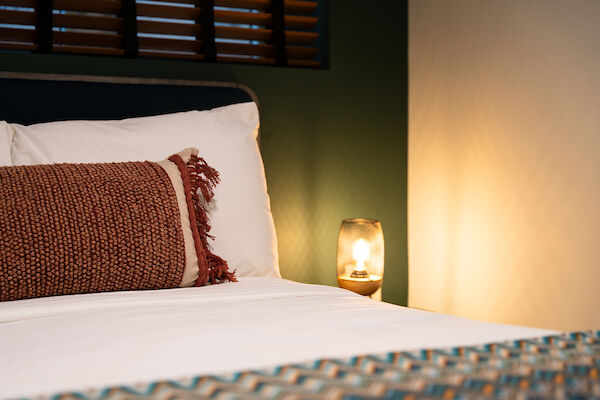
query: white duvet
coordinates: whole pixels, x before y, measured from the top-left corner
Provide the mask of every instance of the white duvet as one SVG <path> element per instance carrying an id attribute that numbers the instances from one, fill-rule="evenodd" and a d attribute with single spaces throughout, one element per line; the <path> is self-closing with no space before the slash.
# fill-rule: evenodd
<path id="1" fill-rule="evenodd" d="M 78 295 L 26 300 L 0 303 L 0 397 L 45 395 L 68 390 L 82 390 L 118 384 L 132 384 L 160 379 L 229 372 L 252 368 L 259 368 L 326 357 L 337 357 L 402 350 L 472 344 L 545 335 L 555 332 L 528 328 L 479 322 L 451 316 L 415 310 L 374 301 L 338 288 L 297 283 L 277 278 L 241 278 L 240 282 L 197 288 Z"/>

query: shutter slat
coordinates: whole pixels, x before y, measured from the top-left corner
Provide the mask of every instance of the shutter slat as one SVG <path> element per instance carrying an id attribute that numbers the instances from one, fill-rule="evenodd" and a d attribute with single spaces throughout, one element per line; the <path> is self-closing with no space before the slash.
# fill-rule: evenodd
<path id="1" fill-rule="evenodd" d="M 215 21 L 218 22 L 238 24 L 246 24 L 255 25 L 270 26 L 272 22 L 271 21 L 271 15 L 264 13 L 253 13 L 236 11 L 224 10 L 215 10 Z"/>
<path id="2" fill-rule="evenodd" d="M 103 55 L 122 56 L 124 53 L 124 49 L 102 47 L 90 46 L 59 45 L 58 45 L 53 45 L 53 52 L 58 53 L 88 54 L 99 55 Z"/>
<path id="3" fill-rule="evenodd" d="M 285 0 L 284 3 L 286 13 L 297 14 L 309 15 L 313 14 L 318 4 L 317 1 L 307 1 L 289 0 Z"/>
<path id="4" fill-rule="evenodd" d="M 139 37 L 138 40 L 139 48 L 147 50 L 163 50 L 184 51 L 195 52 L 201 49 L 202 42 L 193 40 L 185 40 L 161 38 L 145 37 Z"/>
<path id="5" fill-rule="evenodd" d="M 217 51 L 221 54 L 229 54 L 253 56 L 266 57 L 268 58 L 275 57 L 276 53 L 276 46 L 268 44 L 253 44 L 231 43 L 217 42 Z M 313 59 L 319 50 L 315 47 L 286 46 L 286 49 L 289 59 Z"/>
<path id="6" fill-rule="evenodd" d="M 272 29 L 258 28 L 243 28 L 224 26 L 216 26 L 216 35 L 217 39 L 228 39 L 251 40 L 267 42 L 271 40 L 273 33 Z M 286 31 L 286 42 L 289 44 L 304 44 L 308 45 L 313 43 L 318 37 L 317 32 Z"/>
<path id="7" fill-rule="evenodd" d="M 63 10 L 84 12 L 88 12 L 108 14 L 118 14 L 121 9 L 121 2 L 113 0 L 54 0 L 53 5 L 55 10 Z"/>
<path id="8" fill-rule="evenodd" d="M 269 41 L 273 33 L 271 29 L 257 28 L 244 28 L 225 26 L 215 26 L 216 36 L 217 39 L 235 39 L 244 40 Z"/>
<path id="9" fill-rule="evenodd" d="M 137 6 L 137 12 L 138 16 L 180 19 L 196 20 L 200 15 L 201 10 L 197 7 L 186 7 L 166 5 L 161 5 L 138 3 Z"/>
<path id="10" fill-rule="evenodd" d="M 258 13 L 224 10 L 217 9 L 219 10 L 215 10 L 215 20 L 218 22 L 238 24 L 243 24 L 267 26 L 272 26 L 272 16 L 268 13 Z M 299 16 L 293 15 L 285 15 L 285 24 L 287 29 L 300 29 L 311 30 L 318 21 L 318 18 L 314 17 Z"/>
<path id="11" fill-rule="evenodd" d="M 0 5 L 5 6 L 24 7 L 31 8 L 35 8 L 36 2 L 36 0 L 0 0 Z"/>
<path id="12" fill-rule="evenodd" d="M 120 48 L 122 45 L 122 35 L 118 34 L 90 33 L 67 31 L 68 32 L 58 31 L 54 31 L 53 34 L 55 44 L 60 44 L 80 46 L 93 46 Z"/>
<path id="13" fill-rule="evenodd" d="M 150 21 L 144 20 L 138 20 L 137 24 L 138 26 L 138 32 L 143 33 L 168 34 L 174 35 L 195 36 L 199 35 L 201 31 L 200 25 L 196 24 L 175 23 L 169 22 Z"/>
<path id="14" fill-rule="evenodd" d="M 53 18 L 55 27 L 102 30 L 115 31 L 120 31 L 122 24 L 121 18 L 117 17 L 94 16 L 61 14 L 54 14 Z"/>
<path id="15" fill-rule="evenodd" d="M 285 15 L 285 23 L 286 29 L 296 29 L 309 30 L 313 29 L 318 21 L 317 17 L 302 16 L 292 15 Z"/>
<path id="16" fill-rule="evenodd" d="M 215 0 L 215 6 L 261 10 L 268 10 L 271 6 L 271 0 Z M 317 6 L 317 1 L 302 1 L 286 0 L 284 3 L 285 13 L 309 15 L 313 13 Z"/>
<path id="17" fill-rule="evenodd" d="M 256 58 L 237 57 L 225 55 L 217 55 L 217 61 L 227 62 L 231 62 L 249 64 L 257 64 L 272 65 L 276 64 L 276 60 L 273 58 L 260 57 Z"/>
<path id="18" fill-rule="evenodd" d="M 179 4 L 191 5 L 195 5 L 196 4 L 196 0 L 149 0 L 151 1 L 161 3 L 172 3 L 176 5 Z M 140 4 L 139 2 L 138 5 Z"/>
<path id="19" fill-rule="evenodd" d="M 224 7 L 229 7 L 246 9 L 267 10 L 271 7 L 271 0 L 214 0 L 215 6 Z"/>
<path id="20" fill-rule="evenodd" d="M 286 40 L 288 44 L 304 44 L 306 45 L 313 44 L 318 37 L 318 33 L 314 32 L 290 31 L 286 31 Z"/>
<path id="21" fill-rule="evenodd" d="M 36 21 L 35 13 L 31 12 L 23 11 L 3 10 L 0 10 L 0 23 L 12 24 L 23 25 L 35 25 Z"/>
<path id="22" fill-rule="evenodd" d="M 37 49 L 37 45 L 32 43 L 5 43 L 0 40 L 0 48 L 7 50 L 29 51 L 36 51 Z"/>
<path id="23" fill-rule="evenodd" d="M 8 28 L 0 27 L 0 41 L 23 42 L 28 42 L 33 43 L 36 41 L 37 37 L 35 30 L 24 29 L 14 28 Z"/>
<path id="24" fill-rule="evenodd" d="M 271 0 L 215 0 L 214 2 L 215 6 L 259 10 L 268 10 L 271 6 Z M 311 15 L 317 7 L 317 1 L 309 1 L 287 0 L 284 3 L 286 13 L 295 14 Z M 179 4 L 195 4 L 195 0 L 161 0 L 161 2 Z"/>
<path id="25" fill-rule="evenodd" d="M 205 56 L 202 54 L 195 54 L 175 53 L 159 52 L 155 51 L 151 51 L 140 49 L 139 51 L 139 55 L 144 57 L 165 58 L 183 59 L 190 60 L 204 60 Z"/>

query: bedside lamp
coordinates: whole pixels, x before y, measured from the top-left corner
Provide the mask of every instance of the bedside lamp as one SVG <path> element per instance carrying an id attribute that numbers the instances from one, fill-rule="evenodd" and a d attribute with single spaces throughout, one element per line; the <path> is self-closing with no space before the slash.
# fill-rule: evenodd
<path id="1" fill-rule="evenodd" d="M 365 296 L 370 296 L 381 287 L 384 269 L 384 241 L 382 227 L 379 221 L 370 219 L 347 219 L 342 222 L 338 237 L 337 266 L 337 277 L 339 286 Z"/>

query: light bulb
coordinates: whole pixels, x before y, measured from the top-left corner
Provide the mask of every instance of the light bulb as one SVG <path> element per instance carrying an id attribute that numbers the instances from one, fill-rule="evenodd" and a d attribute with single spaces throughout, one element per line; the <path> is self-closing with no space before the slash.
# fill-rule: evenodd
<path id="1" fill-rule="evenodd" d="M 370 246 L 368 242 L 364 239 L 359 239 L 354 242 L 353 246 L 352 255 L 356 263 L 356 271 L 365 271 L 365 263 L 370 257 Z"/>

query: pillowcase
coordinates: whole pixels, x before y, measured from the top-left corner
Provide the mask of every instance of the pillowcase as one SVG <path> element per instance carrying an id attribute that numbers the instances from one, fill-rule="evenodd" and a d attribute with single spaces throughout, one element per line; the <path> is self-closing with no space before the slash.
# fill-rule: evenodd
<path id="1" fill-rule="evenodd" d="M 11 146 L 13 133 L 11 128 L 6 121 L 0 121 L 0 166 L 8 166 L 12 165 L 11 154 Z"/>
<path id="2" fill-rule="evenodd" d="M 204 204 L 211 204 L 214 186 L 218 183 L 218 173 L 199 157 L 197 149 L 187 149 L 160 162 L 134 162 L 99 164 L 65 164 L 0 167 L 0 266 L 0 301 L 57 295 L 111 291 L 181 287 L 235 280 L 225 261 L 211 252 L 207 240 L 210 228 Z M 204 199 L 200 201 L 198 191 L 202 192 Z"/>
<path id="3" fill-rule="evenodd" d="M 215 197 L 209 212 L 213 233 L 216 238 L 213 244 L 215 252 L 227 260 L 238 276 L 280 276 L 278 262 L 277 243 L 267 190 L 263 164 L 256 140 L 259 126 L 258 110 L 255 103 L 250 102 L 221 107 L 206 111 L 194 111 L 114 121 L 69 121 L 38 124 L 27 126 L 12 124 L 15 134 L 12 153 L 13 165 L 24 165 L 66 162 L 75 163 L 117 162 L 137 160 L 160 160 L 166 154 L 174 153 L 183 148 L 192 147 L 202 149 L 202 157 L 220 173 L 221 182 L 215 190 Z"/>

